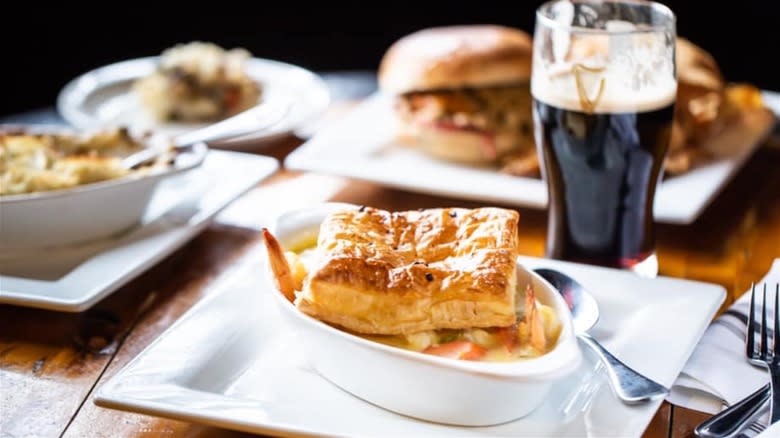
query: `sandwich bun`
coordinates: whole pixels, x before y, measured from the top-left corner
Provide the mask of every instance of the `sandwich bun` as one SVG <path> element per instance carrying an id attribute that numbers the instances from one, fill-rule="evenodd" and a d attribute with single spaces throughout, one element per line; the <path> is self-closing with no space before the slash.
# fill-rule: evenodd
<path id="1" fill-rule="evenodd" d="M 382 90 L 398 94 L 421 90 L 463 88 L 529 81 L 531 73 L 531 61 L 532 41 L 530 36 L 521 30 L 495 25 L 465 25 L 431 28 L 418 31 L 400 39 L 389 48 L 381 62 L 378 75 L 379 85 Z"/>

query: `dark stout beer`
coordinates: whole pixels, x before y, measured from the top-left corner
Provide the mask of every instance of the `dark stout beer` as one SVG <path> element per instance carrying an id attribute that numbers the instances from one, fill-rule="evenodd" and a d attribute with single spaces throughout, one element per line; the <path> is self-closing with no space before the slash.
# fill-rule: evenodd
<path id="1" fill-rule="evenodd" d="M 634 102 L 628 112 L 618 104 L 601 103 L 602 110 L 588 113 L 567 108 L 534 96 L 535 136 L 549 193 L 548 256 L 560 259 L 624 268 L 630 268 L 650 256 L 654 252 L 653 207 L 654 193 L 668 145 L 673 115 L 673 96 L 654 102 Z"/>
<path id="2" fill-rule="evenodd" d="M 657 276 L 658 266 L 655 255 L 653 203 L 670 137 L 677 89 L 675 58 L 676 26 L 673 12 L 658 2 L 629 0 L 550 0 L 537 10 L 533 49 L 531 88 L 536 143 L 549 196 L 547 257 L 629 269 L 643 276 Z"/>

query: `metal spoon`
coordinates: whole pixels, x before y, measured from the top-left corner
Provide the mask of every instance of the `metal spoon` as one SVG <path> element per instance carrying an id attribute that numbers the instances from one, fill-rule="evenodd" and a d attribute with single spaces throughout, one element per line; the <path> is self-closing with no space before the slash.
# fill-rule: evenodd
<path id="1" fill-rule="evenodd" d="M 199 129 L 179 135 L 173 138 L 174 147 L 177 152 L 185 151 L 196 144 L 231 138 L 268 129 L 275 125 L 288 114 L 291 104 L 285 100 L 273 99 L 256 106 L 226 119 Z M 165 151 L 158 148 L 146 148 L 122 159 L 121 164 L 125 169 L 133 169 L 150 162 Z"/>
<path id="2" fill-rule="evenodd" d="M 627 404 L 636 404 L 664 397 L 669 393 L 669 389 L 640 374 L 622 362 L 606 350 L 597 340 L 590 336 L 587 332 L 597 321 L 599 317 L 599 311 L 597 303 L 590 293 L 574 280 L 561 272 L 550 269 L 535 269 L 534 271 L 546 280 L 561 293 L 571 310 L 574 328 L 579 340 L 593 351 L 605 365 L 609 379 L 610 385 L 617 397 Z"/>

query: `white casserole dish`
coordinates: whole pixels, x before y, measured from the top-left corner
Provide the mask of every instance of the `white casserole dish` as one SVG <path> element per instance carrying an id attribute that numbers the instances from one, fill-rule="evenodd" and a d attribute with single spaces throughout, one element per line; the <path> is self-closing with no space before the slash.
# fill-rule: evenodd
<path id="1" fill-rule="evenodd" d="M 518 285 L 531 284 L 539 301 L 551 306 L 559 316 L 563 327 L 556 346 L 548 353 L 538 358 L 506 363 L 495 363 L 455 360 L 405 350 L 370 341 L 340 330 L 299 312 L 276 287 L 270 268 L 266 263 L 266 286 L 272 291 L 283 319 L 298 335 L 313 365 L 321 375 L 342 389 L 373 404 L 404 415 L 435 422 L 471 426 L 494 425 L 523 417 L 540 405 L 554 383 L 577 368 L 582 358 L 574 333 L 570 313 L 563 299 L 545 280 L 518 264 Z M 291 247 L 317 234 L 322 221 L 329 212 L 339 209 L 359 207 L 347 204 L 325 204 L 319 207 L 287 213 L 281 216 L 271 230 L 284 247 Z"/>
<path id="2" fill-rule="evenodd" d="M 166 179 L 199 166 L 207 154 L 207 145 L 199 144 L 190 149 L 177 155 L 174 162 L 166 169 L 142 175 L 131 175 L 127 177 L 87 184 L 66 189 L 25 194 L 0 196 L 0 248 L 1 252 L 75 244 L 103 238 L 120 233 L 135 226 L 143 217 L 159 183 Z M 68 128 L 46 126 L 0 125 L 0 132 L 51 133 L 72 133 Z M 151 138 L 149 144 L 159 138 Z"/>

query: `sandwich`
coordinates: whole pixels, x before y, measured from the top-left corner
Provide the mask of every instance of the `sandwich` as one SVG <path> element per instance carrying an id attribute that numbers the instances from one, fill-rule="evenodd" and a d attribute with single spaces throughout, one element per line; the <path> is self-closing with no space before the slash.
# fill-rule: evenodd
<path id="1" fill-rule="evenodd" d="M 438 159 L 472 165 L 492 165 L 508 175 L 540 178 L 539 161 L 533 137 L 532 100 L 530 90 L 532 38 L 521 30 L 495 25 L 468 25 L 424 29 L 400 39 L 388 49 L 380 64 L 378 75 L 380 90 L 394 97 L 400 140 Z M 757 143 L 771 128 L 775 120 L 771 111 L 764 104 L 760 91 L 751 84 L 726 82 L 713 56 L 683 37 L 676 40 L 676 62 L 678 85 L 669 149 L 663 166 L 667 176 L 679 175 L 717 159 L 738 156 Z M 607 50 L 603 40 L 588 38 L 571 50 L 587 52 L 577 54 L 586 57 L 589 52 Z"/>
<path id="2" fill-rule="evenodd" d="M 402 141 L 420 149 L 437 158 L 468 164 L 497 164 L 505 157 L 527 150 L 535 157 L 531 109 L 530 81 L 532 40 L 529 35 L 521 30 L 493 25 L 468 25 L 425 29 L 411 34 L 399 40 L 389 48 L 381 62 L 378 75 L 380 90 L 394 97 Z"/>

